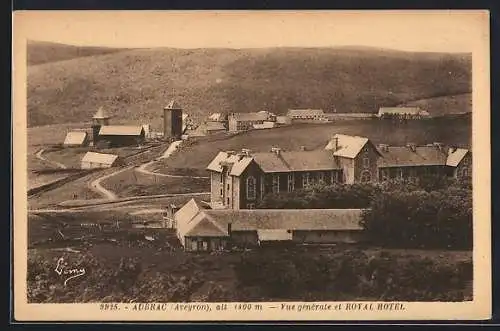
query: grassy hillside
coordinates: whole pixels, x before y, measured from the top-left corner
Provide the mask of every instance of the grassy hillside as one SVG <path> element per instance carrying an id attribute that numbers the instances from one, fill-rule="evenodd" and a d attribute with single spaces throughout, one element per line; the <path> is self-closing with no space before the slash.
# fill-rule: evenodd
<path id="1" fill-rule="evenodd" d="M 181 148 L 181 152 L 174 153 L 171 157 L 158 163 L 157 167 L 159 171 L 167 173 L 175 173 L 177 168 L 192 169 L 199 175 L 206 175 L 204 170 L 219 151 L 230 150 L 238 151 L 244 148 L 248 148 L 255 152 L 269 151 L 272 146 L 278 146 L 286 150 L 298 150 L 302 145 L 309 149 L 319 149 L 324 148 L 331 137 L 337 133 L 365 136 L 371 139 L 375 144 L 384 143 L 392 145 L 404 145 L 409 142 L 420 144 L 437 142 L 469 148 L 471 144 L 471 117 L 465 117 L 451 118 L 445 117 L 411 122 L 403 125 L 397 125 L 384 121 L 351 121 L 343 123 L 321 124 L 314 125 L 310 124 L 296 125 L 268 130 L 256 130 L 229 137 L 225 136 L 207 137 Z"/>
<path id="2" fill-rule="evenodd" d="M 288 108 L 299 107 L 323 108 L 326 112 L 335 109 L 340 112 L 375 112 L 381 105 L 390 106 L 413 100 L 471 92 L 471 57 L 466 54 L 413 53 L 362 48 L 313 48 L 309 49 L 281 48 L 257 49 L 176 49 L 160 48 L 124 51 L 110 54 L 89 56 L 56 63 L 48 63 L 28 67 L 28 125 L 32 126 L 88 120 L 99 106 L 103 106 L 115 115 L 114 123 L 137 122 L 148 122 L 157 128 L 161 128 L 161 115 L 163 106 L 174 96 L 184 107 L 186 112 L 199 118 L 211 112 L 229 111 L 246 112 L 266 109 L 278 113 L 284 113 Z"/>
<path id="3" fill-rule="evenodd" d="M 66 60 L 88 56 L 105 54 L 119 52 L 125 49 L 99 47 L 82 47 L 49 42 L 37 41 L 28 41 L 27 46 L 27 65 L 33 65 Z"/>
<path id="4" fill-rule="evenodd" d="M 472 112 L 472 93 L 465 93 L 464 94 L 452 95 L 447 96 L 416 100 L 405 103 L 404 105 L 409 106 L 416 106 L 429 111 L 433 116 L 436 116 L 450 114 L 465 113 Z"/>

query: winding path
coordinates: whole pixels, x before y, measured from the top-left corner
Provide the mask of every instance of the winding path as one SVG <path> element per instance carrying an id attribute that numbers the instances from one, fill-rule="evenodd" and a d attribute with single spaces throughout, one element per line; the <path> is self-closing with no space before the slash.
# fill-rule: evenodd
<path id="1" fill-rule="evenodd" d="M 67 167 L 63 164 L 56 161 L 50 160 L 43 156 L 43 152 L 45 152 L 45 150 L 44 149 L 40 149 L 35 155 L 38 159 L 48 163 L 52 164 L 58 168 L 63 169 L 67 169 Z"/>
<path id="2" fill-rule="evenodd" d="M 119 170 L 109 174 L 100 177 L 93 181 L 89 184 L 89 188 L 95 192 L 103 196 L 103 198 L 111 200 L 115 200 L 117 199 L 117 195 L 113 192 L 103 187 L 101 184 L 102 181 L 126 171 L 133 168 L 135 166 L 128 166 L 130 167 L 123 168 Z"/>

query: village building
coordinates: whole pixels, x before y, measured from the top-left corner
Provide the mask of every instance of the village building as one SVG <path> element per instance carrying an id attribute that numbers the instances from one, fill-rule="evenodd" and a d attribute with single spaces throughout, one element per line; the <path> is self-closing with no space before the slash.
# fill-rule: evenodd
<path id="1" fill-rule="evenodd" d="M 264 111 L 264 112 L 237 113 L 232 113 L 228 115 L 228 130 L 231 132 L 245 131 L 248 130 L 253 129 L 255 124 L 262 124 L 266 121 L 270 121 L 272 118 L 269 113 Z"/>
<path id="2" fill-rule="evenodd" d="M 276 126 L 276 122 L 274 121 L 265 121 L 261 124 L 254 124 L 253 127 L 255 129 L 271 129 L 275 127 Z"/>
<path id="3" fill-rule="evenodd" d="M 71 131 L 69 132 L 68 132 L 63 143 L 64 148 L 65 147 L 76 147 L 87 146 L 89 143 L 88 135 L 87 132 L 83 131 Z"/>
<path id="4" fill-rule="evenodd" d="M 292 123 L 308 123 L 329 122 L 327 117 L 322 109 L 290 109 L 287 113 L 287 117 L 289 117 Z"/>
<path id="5" fill-rule="evenodd" d="M 425 174 L 441 174 L 445 176 L 466 177 L 471 176 L 471 152 L 460 148 L 448 148 L 438 143 L 422 147 L 413 145 L 393 147 L 384 145 L 377 147 L 367 138 L 363 137 L 335 134 L 323 150 L 284 151 L 277 147 L 271 148 L 271 152 L 255 152 L 243 148 L 240 152 L 230 151 L 219 152 L 206 168 L 210 174 L 211 192 L 210 203 L 212 209 L 254 209 L 267 193 L 290 192 L 320 183 L 326 184 L 343 183 L 349 184 L 375 182 L 391 178 L 416 179 Z"/>
<path id="6" fill-rule="evenodd" d="M 290 125 L 291 123 L 291 118 L 285 115 L 281 115 L 276 117 L 276 124 L 281 125 Z"/>
<path id="7" fill-rule="evenodd" d="M 325 150 L 302 151 L 284 151 L 277 147 L 272 148 L 270 152 L 253 153 L 247 149 L 237 153 L 233 151 L 219 152 L 207 167 L 210 173 L 211 183 L 211 204 L 214 209 L 226 208 L 235 209 L 252 209 L 268 193 L 289 192 L 319 183 L 331 184 L 341 182 L 347 183 L 376 181 L 378 176 L 377 167 L 378 150 L 367 138 L 342 135 L 335 135 L 333 140 L 335 145 L 329 144 Z"/>
<path id="8" fill-rule="evenodd" d="M 81 169 L 90 169 L 109 168 L 120 164 L 120 161 L 118 155 L 92 152 L 87 152 L 83 157 L 81 161 Z"/>
<path id="9" fill-rule="evenodd" d="M 97 141 L 94 141 L 95 146 L 99 146 L 112 147 L 135 146 L 142 144 L 145 140 L 145 135 L 144 128 L 140 126 L 109 125 L 109 126 L 101 126 L 97 136 Z"/>
<path id="10" fill-rule="evenodd" d="M 363 211 L 362 209 L 305 209 L 283 210 L 223 210 L 203 209 L 196 201 L 192 199 L 173 215 L 177 236 L 186 251 L 215 251 L 235 247 L 256 247 L 277 242 L 291 244 L 321 244 L 344 243 L 355 243 L 363 240 L 363 229 L 360 223 Z"/>
<path id="11" fill-rule="evenodd" d="M 381 107 L 377 113 L 377 117 L 383 119 L 419 119 L 426 118 L 430 117 L 430 113 L 417 107 Z"/>
<path id="12" fill-rule="evenodd" d="M 379 145 L 379 150 L 383 156 L 379 160 L 379 176 L 381 180 L 398 179 L 416 180 L 427 175 L 439 175 L 457 178 L 469 177 L 472 176 L 471 164 L 472 160 L 472 156 L 470 151 L 466 149 L 453 147 L 446 147 L 440 143 L 436 143 L 420 146 L 410 143 L 405 146 L 399 146 Z"/>

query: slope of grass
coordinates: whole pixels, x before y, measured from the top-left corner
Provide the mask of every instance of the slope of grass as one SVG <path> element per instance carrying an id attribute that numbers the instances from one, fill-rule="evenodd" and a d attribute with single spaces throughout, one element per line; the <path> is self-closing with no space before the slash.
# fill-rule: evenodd
<path id="1" fill-rule="evenodd" d="M 77 46 L 41 41 L 28 41 L 27 46 L 27 65 L 36 65 L 45 63 L 62 61 L 81 57 L 113 53 L 124 50 L 125 49 L 100 47 L 87 47 Z"/>
<path id="2" fill-rule="evenodd" d="M 114 116 L 115 123 L 133 122 L 150 123 L 157 129 L 161 128 L 162 108 L 171 98 L 175 98 L 189 114 L 198 119 L 212 112 L 228 111 L 243 112 L 268 110 L 281 114 L 294 107 L 322 108 L 326 111 L 353 112 L 375 112 L 381 105 L 392 106 L 411 100 L 471 92 L 471 56 L 466 54 L 415 53 L 384 51 L 368 49 L 332 48 L 302 49 L 288 48 L 250 49 L 177 49 L 159 48 L 126 51 L 103 55 L 83 57 L 61 62 L 30 66 L 28 70 L 28 125 L 33 126 L 56 123 L 87 121 L 99 106 L 104 106 Z"/>
<path id="3" fill-rule="evenodd" d="M 296 125 L 268 130 L 256 130 L 232 136 L 200 138 L 196 141 L 190 142 L 169 158 L 157 164 L 156 168 L 165 173 L 175 173 L 176 168 L 192 169 L 196 170 L 197 175 L 204 175 L 198 171 L 206 168 L 206 167 L 219 151 L 230 150 L 238 151 L 244 148 L 248 148 L 255 152 L 264 151 L 269 151 L 272 146 L 278 146 L 286 150 L 298 150 L 302 145 L 309 149 L 319 149 L 324 148 L 331 137 L 337 133 L 365 136 L 377 144 L 382 143 L 393 145 L 404 145 L 409 142 L 420 144 L 439 142 L 470 148 L 471 144 L 471 119 L 466 117 L 454 118 L 443 117 L 411 122 L 400 125 L 381 120 L 363 121 L 354 121 L 324 124 L 312 124 Z"/>

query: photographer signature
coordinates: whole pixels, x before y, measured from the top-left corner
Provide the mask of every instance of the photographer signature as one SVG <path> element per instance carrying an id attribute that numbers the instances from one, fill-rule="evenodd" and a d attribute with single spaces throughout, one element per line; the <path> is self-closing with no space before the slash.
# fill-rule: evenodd
<path id="1" fill-rule="evenodd" d="M 56 267 L 54 270 L 59 276 L 63 276 L 67 277 L 64 282 L 64 286 L 66 286 L 69 280 L 77 278 L 82 276 L 86 274 L 85 268 L 76 268 L 68 269 L 67 267 L 67 263 L 65 263 L 63 258 L 62 257 L 58 259 Z"/>

